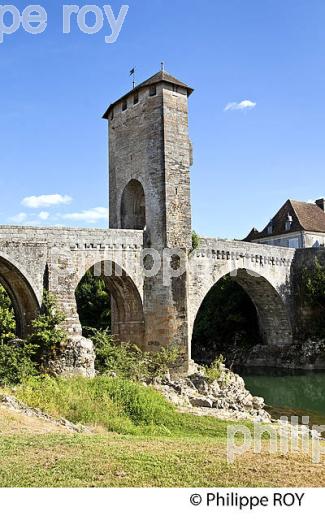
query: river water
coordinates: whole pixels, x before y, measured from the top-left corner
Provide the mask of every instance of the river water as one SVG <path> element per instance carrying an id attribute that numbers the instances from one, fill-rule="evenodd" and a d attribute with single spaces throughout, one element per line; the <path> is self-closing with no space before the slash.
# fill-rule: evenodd
<path id="1" fill-rule="evenodd" d="M 245 381 L 247 389 L 254 395 L 263 397 L 267 405 L 267 409 L 274 418 L 278 418 L 282 415 L 287 416 L 310 416 L 310 425 L 325 425 L 325 372 L 284 370 L 272 369 L 257 369 L 245 368 L 238 371 Z"/>

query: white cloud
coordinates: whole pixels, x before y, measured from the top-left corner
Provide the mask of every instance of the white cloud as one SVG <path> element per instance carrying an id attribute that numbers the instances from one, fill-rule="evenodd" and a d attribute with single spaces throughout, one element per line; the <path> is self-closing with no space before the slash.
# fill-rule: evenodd
<path id="1" fill-rule="evenodd" d="M 15 224 L 20 224 L 26 221 L 27 217 L 28 217 L 26 213 L 22 212 L 21 212 L 8 219 L 12 222 L 17 223 Z"/>
<path id="2" fill-rule="evenodd" d="M 68 204 L 73 200 L 69 195 L 51 194 L 53 195 L 48 195 L 32 196 L 26 197 L 22 200 L 21 204 L 26 207 L 33 208 L 49 207 L 51 206 L 63 204 Z"/>
<path id="3" fill-rule="evenodd" d="M 244 100 L 240 102 L 233 102 L 229 103 L 225 106 L 224 111 L 232 111 L 237 110 L 241 111 L 250 110 L 256 107 L 256 102 L 253 102 L 249 100 Z"/>
<path id="4" fill-rule="evenodd" d="M 101 220 L 108 220 L 108 208 L 100 207 L 95 208 L 78 212 L 65 214 L 61 215 L 61 217 L 68 220 L 84 222 L 91 224 L 93 224 Z"/>
<path id="5" fill-rule="evenodd" d="M 44 221 L 48 220 L 48 219 L 50 215 L 50 213 L 45 211 L 41 211 L 38 215 L 39 218 Z"/>
<path id="6" fill-rule="evenodd" d="M 40 226 L 41 224 L 39 220 L 32 217 L 36 216 L 34 214 L 30 215 L 29 215 L 23 212 L 21 212 L 9 218 L 9 221 L 12 222 L 17 225 L 32 226 Z"/>

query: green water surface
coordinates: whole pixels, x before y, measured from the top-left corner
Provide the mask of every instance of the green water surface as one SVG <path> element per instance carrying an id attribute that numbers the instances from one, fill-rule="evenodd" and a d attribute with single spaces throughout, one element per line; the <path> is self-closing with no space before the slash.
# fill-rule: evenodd
<path id="1" fill-rule="evenodd" d="M 282 415 L 288 416 L 297 415 L 298 417 L 309 416 L 311 425 L 325 425 L 325 371 L 320 372 L 290 371 L 279 371 L 275 369 L 244 369 L 241 374 L 245 381 L 247 389 L 254 395 L 263 397 L 268 407 L 268 410 L 275 419 Z"/>

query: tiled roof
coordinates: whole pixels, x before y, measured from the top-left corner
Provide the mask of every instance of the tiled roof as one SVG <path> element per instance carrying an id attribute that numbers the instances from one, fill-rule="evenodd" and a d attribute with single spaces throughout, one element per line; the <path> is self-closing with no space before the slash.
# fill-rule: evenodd
<path id="1" fill-rule="evenodd" d="M 276 236 L 296 232 L 303 231 L 318 232 L 325 233 L 325 212 L 318 206 L 314 203 L 309 203 L 292 200 L 289 199 L 281 208 L 272 220 L 272 233 L 268 233 L 269 224 L 264 228 L 262 232 L 259 232 L 254 228 L 244 240 L 249 241 L 255 240 L 261 238 Z M 286 230 L 285 225 L 289 214 L 292 218 L 292 222 L 290 230 Z"/>
<path id="2" fill-rule="evenodd" d="M 190 95 L 193 91 L 193 89 L 168 73 L 164 71 L 161 71 L 151 77 L 147 80 L 137 86 L 136 85 L 136 89 L 143 88 L 143 87 L 155 84 L 162 82 L 166 82 L 172 84 L 183 87 L 183 88 L 188 89 L 187 90 Z"/>
<path id="3" fill-rule="evenodd" d="M 138 91 L 145 87 L 163 82 L 171 84 L 182 87 L 186 89 L 189 96 L 193 93 L 193 89 L 187 85 L 171 75 L 165 71 L 160 71 L 145 81 L 135 86 L 135 88 L 124 95 L 116 101 L 110 105 L 103 116 L 104 119 L 107 119 L 110 109 L 118 103 L 133 93 Z"/>
<path id="4" fill-rule="evenodd" d="M 325 232 L 325 213 L 320 207 L 313 203 L 308 203 L 296 201 L 290 201 L 294 211 L 297 216 L 300 225 L 302 230 L 309 231 Z"/>

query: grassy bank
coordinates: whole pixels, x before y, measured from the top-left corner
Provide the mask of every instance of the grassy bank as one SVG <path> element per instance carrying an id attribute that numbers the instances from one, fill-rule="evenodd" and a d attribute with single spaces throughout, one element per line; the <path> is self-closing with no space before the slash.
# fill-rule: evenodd
<path id="1" fill-rule="evenodd" d="M 91 426 L 107 432 L 113 432 L 126 435 L 162 436 L 171 437 L 179 436 L 187 437 L 225 438 L 227 431 L 227 422 L 210 417 L 200 417 L 189 414 L 182 414 L 158 392 L 152 388 L 119 378 L 112 378 L 101 376 L 91 380 L 83 378 L 64 379 L 60 378 L 56 379 L 47 377 L 33 378 L 16 388 L 15 395 L 18 399 L 55 417 L 64 417 L 73 422 Z M 247 422 L 247 427 L 252 428 L 251 423 Z"/>
<path id="2" fill-rule="evenodd" d="M 0 437 L 0 487 L 184 487 L 325 486 L 325 459 L 320 465 L 312 465 L 310 456 L 299 453 L 286 456 L 268 453 L 266 440 L 261 453 L 255 454 L 251 450 L 240 456 L 234 464 L 227 464 L 227 428 L 230 423 L 209 417 L 199 417 L 187 414 L 181 414 L 156 391 L 143 385 L 117 378 L 98 377 L 93 380 L 36 378 L 18 386 L 14 393 L 17 398 L 56 417 L 63 416 L 74 422 L 91 426 L 95 434 L 63 434 L 50 429 L 46 432 L 46 424 L 38 425 L 26 431 L 26 423 L 20 432 L 17 420 L 10 436 L 10 417 L 6 417 L 6 427 Z M 0 413 L 7 413 L 0 407 Z"/>

